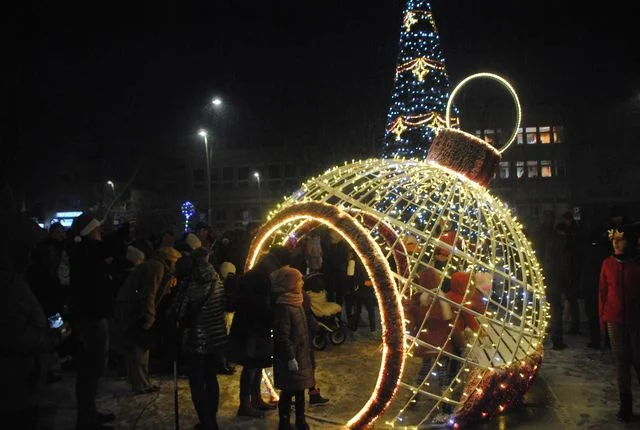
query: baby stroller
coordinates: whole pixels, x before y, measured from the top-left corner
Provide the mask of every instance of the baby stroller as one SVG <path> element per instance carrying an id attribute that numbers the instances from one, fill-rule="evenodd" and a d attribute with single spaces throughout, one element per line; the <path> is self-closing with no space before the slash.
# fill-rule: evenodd
<path id="1" fill-rule="evenodd" d="M 346 324 L 341 318 L 341 307 L 335 303 L 331 302 L 326 302 L 328 304 L 334 305 L 339 309 L 334 314 L 322 316 L 323 315 L 317 315 L 312 306 L 312 310 L 317 320 L 319 328 L 318 331 L 311 341 L 316 350 L 324 350 L 327 346 L 329 342 L 334 345 L 339 345 L 345 342 L 346 338 Z M 310 295 L 323 293 L 317 293 L 309 292 Z M 325 300 L 326 301 L 326 292 L 325 294 Z"/>
<path id="2" fill-rule="evenodd" d="M 319 327 L 318 331 L 312 340 L 313 345 L 316 350 L 324 350 L 327 346 L 329 342 L 334 345 L 341 345 L 346 339 L 346 324 L 341 318 L 342 307 L 338 304 L 327 300 L 327 294 L 321 282 L 322 273 L 312 273 L 305 278 L 305 283 L 311 287 L 307 292 L 310 299 L 311 310 L 317 321 Z"/>

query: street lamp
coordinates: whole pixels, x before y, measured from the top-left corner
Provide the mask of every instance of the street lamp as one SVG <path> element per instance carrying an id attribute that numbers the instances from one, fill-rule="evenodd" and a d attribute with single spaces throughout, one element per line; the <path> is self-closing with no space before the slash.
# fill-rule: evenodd
<path id="1" fill-rule="evenodd" d="M 222 100 L 219 98 L 217 97 L 212 100 L 212 104 L 215 106 L 220 106 L 222 104 Z"/>
<path id="2" fill-rule="evenodd" d="M 257 171 L 256 170 L 253 174 L 253 175 L 256 179 L 258 184 L 259 198 L 260 202 L 261 200 L 261 188 L 260 173 Z"/>
<path id="3" fill-rule="evenodd" d="M 212 211 L 212 204 L 211 181 L 210 156 L 208 146 L 208 142 L 207 138 L 208 134 L 206 130 L 202 129 L 197 133 L 204 138 L 205 149 L 206 169 L 206 173 L 208 201 L 207 218 L 210 225 L 213 226 Z"/>

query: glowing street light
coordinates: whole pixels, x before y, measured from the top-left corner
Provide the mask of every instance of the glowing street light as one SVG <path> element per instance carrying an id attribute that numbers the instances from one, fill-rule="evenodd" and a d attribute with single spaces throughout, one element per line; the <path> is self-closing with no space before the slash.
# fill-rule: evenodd
<path id="1" fill-rule="evenodd" d="M 206 169 L 207 187 L 208 201 L 207 218 L 210 225 L 213 225 L 212 212 L 211 174 L 210 161 L 210 156 L 208 146 L 208 140 L 207 138 L 208 134 L 206 130 L 200 129 L 198 133 L 204 139 L 205 149 Z"/>
<path id="2" fill-rule="evenodd" d="M 212 100 L 212 104 L 216 106 L 220 106 L 222 104 L 222 100 L 219 98 L 217 97 Z"/>
<path id="3" fill-rule="evenodd" d="M 260 201 L 261 199 L 261 186 L 260 173 L 257 171 L 256 170 L 253 174 L 253 175 L 256 179 L 258 184 L 259 198 Z"/>

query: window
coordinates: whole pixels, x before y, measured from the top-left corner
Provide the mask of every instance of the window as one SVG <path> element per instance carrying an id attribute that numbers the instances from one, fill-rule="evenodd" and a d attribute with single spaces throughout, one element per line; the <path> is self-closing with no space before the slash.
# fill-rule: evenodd
<path id="1" fill-rule="evenodd" d="M 508 179 L 509 177 L 510 164 L 507 160 L 506 162 L 500 162 L 499 167 L 499 178 L 504 179 Z"/>
<path id="2" fill-rule="evenodd" d="M 551 127 L 539 127 L 539 131 L 540 141 L 541 144 L 548 144 L 552 143 L 551 138 Z"/>
<path id="3" fill-rule="evenodd" d="M 479 138 L 482 138 L 482 134 L 481 130 L 476 130 L 475 132 L 475 136 Z"/>
<path id="4" fill-rule="evenodd" d="M 523 128 L 519 128 L 518 130 L 516 142 L 518 144 L 523 144 L 524 139 L 523 136 Z"/>
<path id="5" fill-rule="evenodd" d="M 270 165 L 269 168 L 269 178 L 272 179 L 276 179 L 281 178 L 281 166 L 279 165 Z"/>
<path id="6" fill-rule="evenodd" d="M 538 177 L 538 162 L 536 161 L 528 161 L 526 162 L 527 168 L 527 177 L 530 178 L 534 178 Z"/>
<path id="7" fill-rule="evenodd" d="M 527 127 L 525 128 L 526 138 L 527 144 L 536 144 L 537 140 L 536 127 Z"/>
<path id="8" fill-rule="evenodd" d="M 495 130 L 490 129 L 484 130 L 484 141 L 493 146 L 495 146 L 496 141 L 496 137 Z"/>
<path id="9" fill-rule="evenodd" d="M 551 177 L 553 176 L 552 167 L 552 162 L 549 160 L 543 160 L 540 162 L 541 170 L 541 177 L 546 178 Z"/>
<path id="10" fill-rule="evenodd" d="M 196 181 L 200 182 L 205 181 L 205 174 L 204 169 L 195 169 L 193 172 L 193 180 Z"/>
<path id="11" fill-rule="evenodd" d="M 224 169 L 223 167 L 222 173 L 223 181 L 232 181 L 234 178 L 233 172 L 233 168 L 229 167 L 225 167 Z"/>
<path id="12" fill-rule="evenodd" d="M 554 126 L 552 136 L 553 134 L 553 142 L 556 143 L 561 143 L 563 140 L 563 127 L 561 126 Z"/>
<path id="13" fill-rule="evenodd" d="M 285 177 L 290 178 L 296 177 L 296 166 L 291 164 L 286 164 L 285 167 Z"/>
<path id="14" fill-rule="evenodd" d="M 555 162 L 555 170 L 556 176 L 562 177 L 566 176 L 566 168 L 564 162 L 565 161 L 558 160 L 556 161 Z"/>
<path id="15" fill-rule="evenodd" d="M 516 175 L 518 179 L 526 177 L 525 176 L 525 165 L 524 161 L 517 161 L 516 164 Z"/>
<path id="16" fill-rule="evenodd" d="M 247 167 L 239 167 L 238 172 L 238 180 L 248 180 L 249 178 L 249 168 Z"/>

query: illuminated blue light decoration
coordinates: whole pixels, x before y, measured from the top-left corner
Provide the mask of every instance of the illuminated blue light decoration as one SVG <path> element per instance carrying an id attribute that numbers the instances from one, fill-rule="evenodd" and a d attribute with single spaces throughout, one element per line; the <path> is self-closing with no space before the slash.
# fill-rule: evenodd
<path id="1" fill-rule="evenodd" d="M 183 216 L 185 219 L 184 230 L 187 231 L 189 227 L 189 221 L 195 214 L 195 207 L 191 202 L 187 201 L 182 204 L 181 208 L 181 212 Z"/>
<path id="2" fill-rule="evenodd" d="M 439 37 L 429 1 L 420 0 L 408 0 L 404 14 L 392 101 L 387 118 L 383 156 L 387 158 L 400 157 L 425 158 L 436 129 L 445 125 L 445 115 L 450 85 L 445 66 L 445 60 L 440 47 Z M 452 125 L 457 127 L 458 121 L 457 116 L 452 119 Z"/>

